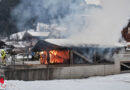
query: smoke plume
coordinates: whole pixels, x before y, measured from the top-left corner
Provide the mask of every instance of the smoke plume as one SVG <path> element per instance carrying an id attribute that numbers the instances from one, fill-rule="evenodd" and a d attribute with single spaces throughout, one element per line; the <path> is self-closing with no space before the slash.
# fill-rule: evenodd
<path id="1" fill-rule="evenodd" d="M 61 33 L 64 37 L 69 38 L 71 43 L 78 44 L 82 43 L 87 44 L 94 44 L 109 45 L 113 45 L 118 43 L 120 38 L 121 38 L 121 30 L 125 27 L 128 22 L 130 18 L 130 0 L 100 0 L 102 1 L 96 0 L 92 0 L 93 2 L 90 2 L 90 0 L 21 0 L 21 3 L 14 9 L 12 13 L 12 17 L 16 20 L 19 30 L 32 27 L 30 26 L 30 22 L 32 26 L 33 25 L 39 23 L 52 24 L 56 24 L 58 25 L 66 28 L 66 32 Z M 97 3 L 95 5 L 95 2 L 99 2 Z"/>
<path id="2" fill-rule="evenodd" d="M 79 33 L 73 36 L 72 37 L 74 44 L 76 42 L 83 43 L 81 42 L 97 44 L 110 45 L 117 45 L 118 42 L 121 37 L 121 30 L 127 25 L 128 21 L 130 18 L 130 5 L 129 7 L 130 0 L 102 0 L 101 4 L 102 8 L 92 8 L 88 14 L 86 11 L 86 20 L 90 21 L 89 22 L 89 24 L 85 25 L 83 30 Z M 79 41 L 76 40 L 79 38 Z"/>
<path id="3" fill-rule="evenodd" d="M 64 25 L 68 30 L 69 32 L 70 33 L 66 33 L 66 37 L 67 35 L 67 34 L 71 33 L 72 28 L 72 24 L 70 26 L 70 20 L 71 22 L 72 23 L 78 27 L 80 27 L 80 25 L 78 24 L 82 23 L 82 25 L 84 20 L 78 15 L 82 15 L 82 12 L 83 14 L 86 7 L 86 2 L 83 0 L 51 0 L 21 0 L 21 2 L 12 12 L 12 17 L 14 18 L 17 23 L 18 29 L 20 30 L 24 30 L 26 28 L 30 28 L 32 24 L 33 25 L 40 23 L 51 24 L 58 24 L 60 26 Z M 75 32 L 78 28 L 75 30 L 74 30 Z M 69 27 L 71 28 L 68 28 Z"/>

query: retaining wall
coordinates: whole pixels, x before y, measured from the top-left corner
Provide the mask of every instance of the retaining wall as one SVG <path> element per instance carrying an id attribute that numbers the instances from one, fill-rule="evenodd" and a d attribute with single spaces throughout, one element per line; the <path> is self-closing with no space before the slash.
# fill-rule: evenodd
<path id="1" fill-rule="evenodd" d="M 115 74 L 115 64 L 108 64 L 104 65 L 83 65 L 67 66 L 53 66 L 48 67 L 43 65 L 39 66 L 35 67 L 37 66 L 15 66 L 15 69 L 13 69 L 13 68 L 9 70 L 5 70 L 5 78 L 8 80 L 44 80 L 61 79 L 77 79 L 84 78 L 92 76 L 99 76 L 110 75 Z"/>

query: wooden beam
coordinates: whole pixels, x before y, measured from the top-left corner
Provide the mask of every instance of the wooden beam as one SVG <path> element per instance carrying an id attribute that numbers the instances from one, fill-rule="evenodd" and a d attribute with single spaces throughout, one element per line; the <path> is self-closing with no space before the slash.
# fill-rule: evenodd
<path id="1" fill-rule="evenodd" d="M 121 65 L 128 68 L 129 70 L 130 68 L 130 66 L 127 65 L 123 63 L 121 63 Z"/>
<path id="2" fill-rule="evenodd" d="M 73 65 L 73 51 L 70 51 L 70 65 Z"/>
<path id="3" fill-rule="evenodd" d="M 78 52 L 73 50 L 73 53 L 80 57 L 87 62 L 91 63 L 87 58 Z"/>

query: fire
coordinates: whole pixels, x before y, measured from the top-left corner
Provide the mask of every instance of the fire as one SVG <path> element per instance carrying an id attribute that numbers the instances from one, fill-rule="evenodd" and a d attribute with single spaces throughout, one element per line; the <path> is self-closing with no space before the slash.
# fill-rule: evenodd
<path id="1" fill-rule="evenodd" d="M 68 59 L 69 61 L 69 50 L 50 50 L 49 53 L 49 58 L 50 58 L 49 62 L 50 64 L 59 63 L 63 63 L 67 61 Z M 47 51 L 43 51 L 41 52 L 40 53 L 40 63 L 42 64 L 45 63 L 43 64 L 48 64 L 47 59 L 48 55 L 47 57 Z"/>

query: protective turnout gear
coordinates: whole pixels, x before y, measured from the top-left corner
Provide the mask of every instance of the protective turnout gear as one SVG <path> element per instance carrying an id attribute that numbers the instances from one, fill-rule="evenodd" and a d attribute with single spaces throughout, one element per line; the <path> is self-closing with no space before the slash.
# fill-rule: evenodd
<path id="1" fill-rule="evenodd" d="M 2 64 L 5 64 L 6 53 L 2 48 L 1 53 Z"/>
<path id="2" fill-rule="evenodd" d="M 43 64 L 47 64 L 47 52 L 46 51 L 42 51 L 41 53 L 40 51 L 40 63 Z"/>

